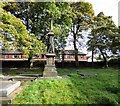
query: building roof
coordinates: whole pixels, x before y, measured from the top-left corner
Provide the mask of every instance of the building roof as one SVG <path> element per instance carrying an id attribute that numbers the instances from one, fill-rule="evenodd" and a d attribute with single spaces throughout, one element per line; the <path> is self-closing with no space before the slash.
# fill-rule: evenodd
<path id="1" fill-rule="evenodd" d="M 8 51 L 9 50 L 1 50 L 0 48 L 0 54 L 23 54 L 22 52 L 15 50 L 17 51 L 12 50 Z"/>
<path id="2" fill-rule="evenodd" d="M 66 54 L 75 54 L 76 51 L 74 50 L 60 50 L 60 53 L 62 53 L 62 52 Z M 78 51 L 78 54 L 81 54 L 85 55 L 86 53 L 81 52 L 83 51 Z"/>

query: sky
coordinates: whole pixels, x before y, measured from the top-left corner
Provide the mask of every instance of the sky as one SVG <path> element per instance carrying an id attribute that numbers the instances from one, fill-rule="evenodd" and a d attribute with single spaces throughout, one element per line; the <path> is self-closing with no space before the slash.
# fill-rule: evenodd
<path id="1" fill-rule="evenodd" d="M 101 12 L 105 12 L 103 13 L 107 16 L 112 16 L 112 18 L 116 25 L 118 26 L 118 3 L 120 0 L 83 0 L 83 1 L 89 2 L 93 5 L 93 9 L 95 13 L 95 16 Z M 72 45 L 74 44 L 71 44 L 71 46 L 69 42 L 66 48 L 67 49 L 74 49 Z M 85 53 L 87 53 L 90 55 L 91 55 L 91 52 L 89 52 L 89 54 L 87 51 L 86 47 L 81 49 L 84 49 L 82 51 Z M 71 0 L 69 0 L 73 2 L 78 0 Z"/>
<path id="2" fill-rule="evenodd" d="M 118 26 L 118 3 L 120 0 L 82 0 L 84 1 L 92 3 L 94 11 L 95 11 L 95 15 L 99 14 L 101 12 L 105 12 L 103 13 L 107 16 L 112 16 L 112 18 L 116 25 Z M 66 0 L 69 1 L 76 2 L 79 1 L 83 1 L 81 0 Z"/>
<path id="3" fill-rule="evenodd" d="M 99 14 L 101 12 L 105 12 L 103 13 L 107 16 L 112 16 L 112 18 L 116 25 L 118 26 L 118 3 L 120 0 L 86 0 L 84 1 L 92 3 L 94 11 L 95 11 L 95 15 Z"/>
<path id="4" fill-rule="evenodd" d="M 118 26 L 118 3 L 120 0 L 84 0 L 82 1 L 90 2 L 93 6 L 93 10 L 95 11 L 95 15 L 99 14 L 101 12 L 105 12 L 103 13 L 107 16 L 112 16 L 112 18 L 116 25 Z M 79 0 L 65 0 L 67 1 L 71 2 L 70 1 L 74 2 L 77 1 L 81 1 Z M 72 49 L 74 48 L 70 45 L 65 49 Z M 86 50 L 82 50 L 86 52 L 88 50 L 84 49 Z M 40 1 L 42 0 L 37 0 Z M 63 0 L 58 0 L 61 1 Z"/>

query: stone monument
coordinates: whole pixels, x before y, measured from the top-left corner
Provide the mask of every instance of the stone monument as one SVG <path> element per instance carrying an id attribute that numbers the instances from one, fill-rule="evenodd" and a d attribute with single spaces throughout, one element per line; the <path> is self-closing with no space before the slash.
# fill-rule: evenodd
<path id="1" fill-rule="evenodd" d="M 45 66 L 43 74 L 43 77 L 57 77 L 57 73 L 55 65 L 55 56 L 54 43 L 54 35 L 52 25 L 52 19 L 51 21 L 51 29 L 48 34 L 48 42 L 46 56 L 47 60 L 47 64 Z"/>

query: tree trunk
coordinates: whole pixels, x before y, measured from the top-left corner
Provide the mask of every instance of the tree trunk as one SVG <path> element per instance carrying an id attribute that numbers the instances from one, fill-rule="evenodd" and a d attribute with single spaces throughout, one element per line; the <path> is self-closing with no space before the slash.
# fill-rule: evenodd
<path id="1" fill-rule="evenodd" d="M 75 64 L 77 68 L 79 66 L 78 55 L 78 50 L 76 44 L 77 39 L 76 38 L 76 34 L 74 34 L 73 39 L 74 37 L 73 46 L 74 44 L 75 56 Z"/>
<path id="2" fill-rule="evenodd" d="M 105 67 L 108 68 L 108 64 L 107 59 L 101 49 L 99 48 L 100 51 L 103 57 L 105 63 Z"/>
<path id="3" fill-rule="evenodd" d="M 94 52 L 93 51 L 94 51 L 92 47 L 92 66 L 93 68 L 94 66 L 94 59 L 93 61 L 94 57 Z"/>
<path id="4" fill-rule="evenodd" d="M 62 67 L 64 67 L 64 53 L 62 53 Z"/>
<path id="5" fill-rule="evenodd" d="M 31 68 L 33 67 L 32 57 L 31 55 L 28 59 L 28 67 Z"/>

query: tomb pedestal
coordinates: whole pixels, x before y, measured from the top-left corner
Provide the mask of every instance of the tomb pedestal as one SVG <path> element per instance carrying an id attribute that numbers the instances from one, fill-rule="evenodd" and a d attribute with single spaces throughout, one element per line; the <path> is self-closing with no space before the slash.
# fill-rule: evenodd
<path id="1" fill-rule="evenodd" d="M 43 74 L 43 77 L 57 77 L 57 73 L 55 65 L 55 61 L 54 57 L 55 59 L 55 54 L 53 53 L 48 53 L 46 54 L 47 60 L 47 64 L 45 66 Z"/>

